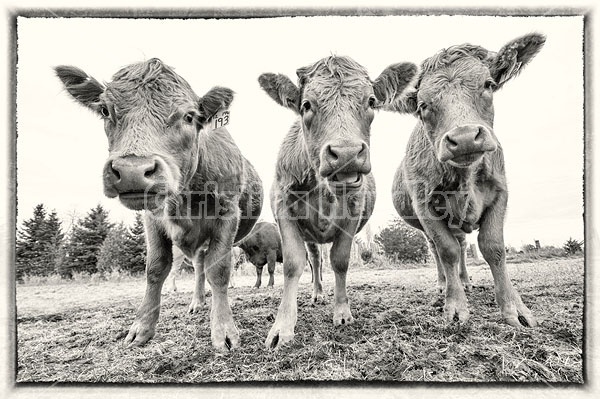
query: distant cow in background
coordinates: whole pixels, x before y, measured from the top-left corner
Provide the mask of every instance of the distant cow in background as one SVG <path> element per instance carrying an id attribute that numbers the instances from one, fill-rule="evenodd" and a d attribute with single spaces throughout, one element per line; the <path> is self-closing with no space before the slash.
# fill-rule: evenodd
<path id="1" fill-rule="evenodd" d="M 406 222 L 424 232 L 438 267 L 439 285 L 446 288 L 444 313 L 447 320 L 467 321 L 469 314 L 463 283 L 469 289 L 470 284 L 465 264 L 466 252 L 465 234 L 479 229 L 478 242 L 481 253 L 490 267 L 494 279 L 496 299 L 506 322 L 513 326 L 536 326 L 536 320 L 511 283 L 506 269 L 503 227 L 508 195 L 506 181 L 503 152 L 493 129 L 494 114 L 493 94 L 518 73 L 541 49 L 545 41 L 544 35 L 531 34 L 509 42 L 497 53 L 469 44 L 450 47 L 427 59 L 423 62 L 417 83 L 407 96 L 390 106 L 391 110 L 403 113 L 415 113 L 419 120 L 409 140 L 405 156 L 396 173 L 393 184 L 393 198 L 395 207 Z"/>
<path id="2" fill-rule="evenodd" d="M 205 272 L 212 289 L 212 303 L 210 319 L 212 344 L 219 349 L 237 347 L 240 335 L 234 322 L 227 294 L 230 275 L 232 245 L 250 232 L 260 214 L 262 205 L 262 184 L 254 168 L 241 153 L 225 127 L 228 120 L 226 113 L 233 99 L 233 93 L 229 88 L 215 87 L 199 98 L 188 83 L 171 68 L 157 59 L 152 59 L 124 67 L 115 74 L 112 81 L 104 85 L 80 69 L 70 66 L 58 66 L 56 73 L 72 97 L 102 118 L 109 143 L 109 156 L 103 170 L 104 192 L 110 198 L 118 197 L 128 209 L 145 210 L 144 219 L 147 246 L 146 293 L 125 341 L 130 346 L 141 346 L 154 336 L 160 311 L 161 289 L 173 263 L 172 247 L 174 243 L 193 262 L 198 281 L 204 281 Z M 204 300 L 204 284 L 196 284 L 192 306 L 202 307 Z"/>
<path id="3" fill-rule="evenodd" d="M 236 244 L 247 256 L 248 261 L 256 267 L 257 279 L 254 287 L 258 289 L 261 285 L 261 279 L 264 265 L 267 264 L 269 275 L 268 287 L 273 287 L 274 283 L 274 275 L 275 267 L 277 262 L 282 263 L 283 260 L 280 233 L 276 224 L 268 222 L 257 222 L 252 231 L 242 240 Z"/>
<path id="4" fill-rule="evenodd" d="M 373 82 L 364 68 L 349 57 L 330 56 L 297 71 L 298 87 L 287 76 L 269 73 L 259 76 L 260 87 L 279 104 L 292 110 L 297 114 L 297 119 L 283 141 L 277 158 L 276 177 L 271 190 L 271 206 L 282 237 L 284 269 L 284 283 L 283 294 L 276 318 L 265 342 L 267 348 L 277 348 L 293 339 L 297 316 L 297 298 L 298 282 L 305 266 L 308 252 L 313 271 L 314 285 L 313 302 L 323 298 L 321 283 L 321 262 L 318 244 L 331 243 L 330 259 L 335 275 L 333 321 L 336 326 L 353 323 L 346 291 L 346 278 L 353 236 L 365 225 L 373 210 L 375 199 L 375 182 L 371 173 L 370 152 L 370 127 L 375 111 L 381 104 L 393 101 L 400 95 L 416 73 L 416 65 L 409 63 L 391 65 Z"/>

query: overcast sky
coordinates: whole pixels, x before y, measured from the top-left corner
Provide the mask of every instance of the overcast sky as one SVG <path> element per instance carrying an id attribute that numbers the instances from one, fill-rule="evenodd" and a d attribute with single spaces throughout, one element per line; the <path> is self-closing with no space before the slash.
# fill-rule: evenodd
<path id="1" fill-rule="evenodd" d="M 367 68 L 374 80 L 388 64 L 404 61 L 420 62 L 444 47 L 469 42 L 497 51 L 507 41 L 533 31 L 547 35 L 547 44 L 520 76 L 508 83 L 495 96 L 495 130 L 505 152 L 509 190 L 509 206 L 505 229 L 505 242 L 517 247 L 537 239 L 544 245 L 560 245 L 570 237 L 583 240 L 583 104 L 582 17 L 525 17 L 402 16 L 398 17 L 309 17 L 227 20 L 70 19 L 18 18 L 17 119 L 18 223 L 31 216 L 33 207 L 41 202 L 67 220 L 73 212 L 83 215 L 99 202 L 109 210 L 112 220 L 131 222 L 134 215 L 117 201 L 103 197 L 101 173 L 107 154 L 107 143 L 100 119 L 70 99 L 53 72 L 53 66 L 66 64 L 78 66 L 100 81 L 107 81 L 122 66 L 155 57 L 174 67 L 201 96 L 214 85 L 228 86 L 237 93 L 232 107 L 229 130 L 244 154 L 257 168 L 267 193 L 272 181 L 278 146 L 296 117 L 292 112 L 279 106 L 260 89 L 256 78 L 263 72 L 285 73 L 295 81 L 297 69 L 332 54 L 350 56 Z M 413 116 L 378 112 L 372 125 L 371 156 L 378 197 L 371 223 L 375 231 L 396 216 L 391 199 L 391 184 L 394 173 L 404 154 L 407 140 L 416 122 Z M 266 220 L 273 220 L 267 201 L 261 214 Z M 468 240 L 475 243 L 476 235 L 472 234 Z"/>

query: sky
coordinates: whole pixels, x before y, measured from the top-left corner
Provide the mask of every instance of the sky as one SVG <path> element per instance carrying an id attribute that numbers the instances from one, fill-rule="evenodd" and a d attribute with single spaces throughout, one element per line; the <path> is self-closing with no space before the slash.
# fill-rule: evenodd
<path id="1" fill-rule="evenodd" d="M 495 94 L 495 132 L 504 149 L 509 191 L 508 211 L 505 226 L 505 243 L 517 247 L 538 240 L 544 245 L 560 245 L 570 237 L 583 240 L 583 17 L 507 17 L 423 16 L 347 17 L 324 16 L 262 19 L 195 20 L 19 18 L 17 22 L 18 44 L 17 84 L 17 174 L 18 224 L 32 215 L 33 207 L 39 203 L 56 210 L 67 225 L 74 215 L 80 216 L 99 203 L 109 210 L 112 220 L 130 223 L 135 215 L 116 200 L 103 197 L 101 172 L 108 153 L 102 122 L 96 115 L 75 103 L 63 89 L 52 68 L 57 65 L 75 65 L 100 81 L 110 81 L 112 75 L 123 66 L 156 57 L 173 67 L 201 95 L 216 85 L 231 87 L 236 93 L 231 110 L 231 122 L 228 129 L 243 153 L 258 170 L 267 194 L 271 185 L 278 147 L 294 120 L 294 113 L 278 105 L 260 89 L 256 78 L 263 72 L 283 73 L 296 80 L 295 70 L 332 54 L 350 56 L 365 67 L 374 80 L 388 64 L 406 61 L 418 63 L 443 48 L 468 42 L 496 51 L 508 41 L 533 31 L 547 35 L 546 45 L 521 74 Z M 392 178 L 404 154 L 407 140 L 417 120 L 412 116 L 378 111 L 371 128 L 371 152 L 372 170 L 377 183 L 377 202 L 370 224 L 375 232 L 397 216 L 391 200 Z M 261 217 L 273 221 L 267 196 Z M 470 234 L 468 241 L 476 243 L 476 234 Z"/>

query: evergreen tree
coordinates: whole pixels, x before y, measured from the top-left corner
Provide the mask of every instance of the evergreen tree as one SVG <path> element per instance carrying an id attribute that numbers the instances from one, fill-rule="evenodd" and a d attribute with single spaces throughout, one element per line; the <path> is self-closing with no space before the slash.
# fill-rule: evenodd
<path id="1" fill-rule="evenodd" d="M 34 213 L 32 218 L 24 222 L 21 228 L 17 233 L 16 250 L 16 269 L 17 279 L 21 280 L 24 275 L 28 275 L 45 276 L 54 273 L 57 269 L 57 262 L 60 258 L 60 252 L 63 242 L 63 235 L 61 227 L 61 223 L 54 210 L 48 215 L 43 204 L 38 204 L 34 209 Z"/>
<path id="2" fill-rule="evenodd" d="M 128 230 L 123 223 L 119 223 L 110 230 L 99 251 L 97 267 L 98 272 L 108 274 L 114 271 L 119 272 L 126 271 L 131 260 L 130 247 L 129 243 L 130 239 Z"/>
<path id="3" fill-rule="evenodd" d="M 49 266 L 52 268 L 48 271 L 54 273 L 59 271 L 64 260 L 64 235 L 62 231 L 62 224 L 54 210 L 48 215 L 46 221 L 47 237 L 49 245 Z"/>
<path id="4" fill-rule="evenodd" d="M 127 271 L 134 275 L 145 272 L 146 254 L 145 233 L 142 215 L 142 212 L 136 212 L 135 222 L 129 231 L 129 238 L 128 242 L 129 248 L 129 252 L 131 256 Z"/>
<path id="5" fill-rule="evenodd" d="M 91 209 L 85 217 L 79 220 L 72 230 L 70 239 L 66 249 L 65 265 L 62 269 L 63 275 L 72 276 L 72 272 L 86 272 L 92 274 L 97 272 L 97 262 L 100 249 L 112 226 L 108 219 L 108 213 L 100 204 L 96 207 Z"/>
<path id="6" fill-rule="evenodd" d="M 34 209 L 32 218 L 23 222 L 21 229 L 17 231 L 16 248 L 16 276 L 19 281 L 25 275 L 43 275 L 47 273 L 45 269 L 46 245 L 45 237 L 46 235 L 46 212 L 43 204 L 38 204 Z"/>

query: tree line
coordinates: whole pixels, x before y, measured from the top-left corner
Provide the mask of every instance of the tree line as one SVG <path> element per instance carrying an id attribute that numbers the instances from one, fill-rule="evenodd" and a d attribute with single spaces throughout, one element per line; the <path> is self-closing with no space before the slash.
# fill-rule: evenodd
<path id="1" fill-rule="evenodd" d="M 16 246 L 16 276 L 18 281 L 22 281 L 25 276 L 46 276 L 57 274 L 64 278 L 72 278 L 75 273 L 102 274 L 116 272 L 131 274 L 139 274 L 145 270 L 146 248 L 144 238 L 144 229 L 141 214 L 137 212 L 132 226 L 127 226 L 123 223 L 110 223 L 108 211 L 99 205 L 89 210 L 87 214 L 74 222 L 69 231 L 65 232 L 61 222 L 55 211 L 48 212 L 42 204 L 38 204 L 34 209 L 32 218 L 24 221 L 17 231 Z"/>

